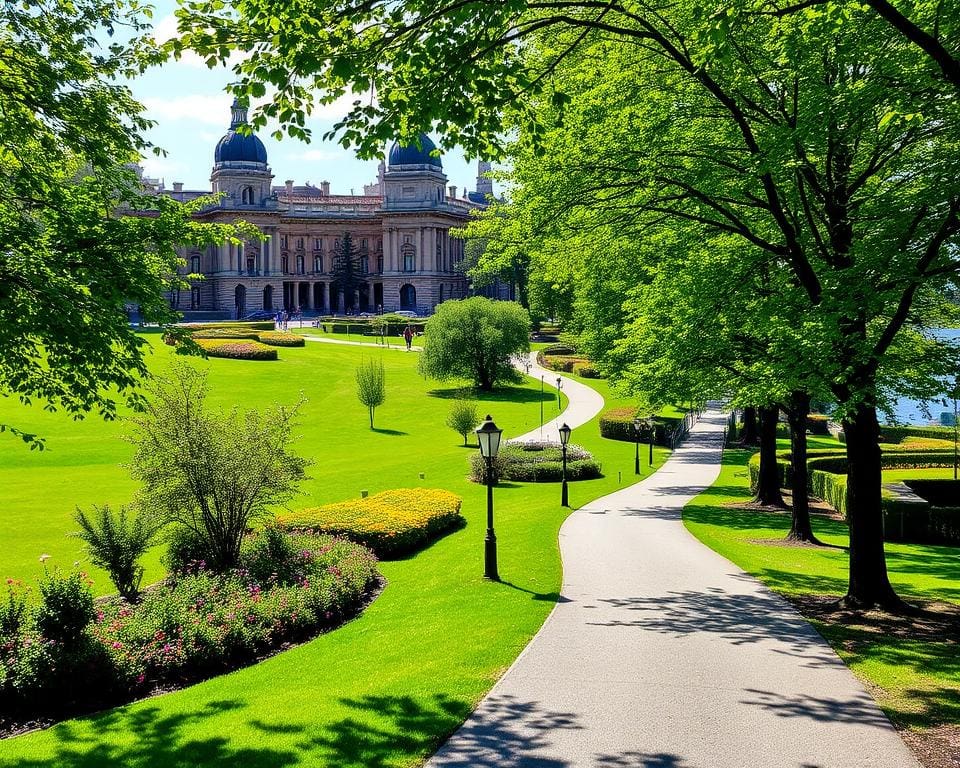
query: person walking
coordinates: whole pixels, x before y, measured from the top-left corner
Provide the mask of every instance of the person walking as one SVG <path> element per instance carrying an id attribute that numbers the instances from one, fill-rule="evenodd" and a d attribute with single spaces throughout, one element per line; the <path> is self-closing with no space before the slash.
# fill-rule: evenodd
<path id="1" fill-rule="evenodd" d="M 404 339 L 406 343 L 406 347 L 407 351 L 411 350 L 412 341 L 413 337 L 413 331 L 409 323 L 405 328 L 403 334 Z"/>

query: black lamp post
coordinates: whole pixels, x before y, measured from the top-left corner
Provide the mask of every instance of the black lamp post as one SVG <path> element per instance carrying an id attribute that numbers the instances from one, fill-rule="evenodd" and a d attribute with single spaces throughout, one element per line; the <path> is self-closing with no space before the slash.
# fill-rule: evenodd
<path id="1" fill-rule="evenodd" d="M 642 424 L 640 417 L 634 417 L 633 424 L 635 431 L 635 475 L 641 475 L 640 467 L 639 450 L 640 435 Z"/>
<path id="2" fill-rule="evenodd" d="M 482 455 L 486 461 L 487 507 L 487 530 L 485 540 L 484 577 L 494 581 L 499 581 L 497 562 L 496 538 L 494 530 L 493 517 L 493 463 L 498 453 L 502 431 L 494 423 L 491 416 L 487 415 L 485 421 L 475 430 Z"/>
<path id="3" fill-rule="evenodd" d="M 654 423 L 655 414 L 651 414 L 648 420 L 649 430 L 649 450 L 648 465 L 652 467 L 653 459 L 653 452 L 655 437 L 655 421 Z"/>
<path id="4" fill-rule="evenodd" d="M 562 386 L 562 379 L 558 376 L 556 380 L 557 382 L 557 392 L 558 414 L 561 410 L 561 394 L 560 394 Z"/>
<path id="5" fill-rule="evenodd" d="M 562 452 L 562 482 L 561 505 L 565 507 L 569 507 L 568 498 L 568 488 L 566 468 L 567 460 L 567 447 L 570 437 L 571 429 L 565 422 L 559 429 Z"/>
<path id="6" fill-rule="evenodd" d="M 544 377 L 545 376 L 541 375 L 541 387 L 540 410 L 540 437 L 542 441 L 543 436 L 542 431 L 544 420 Z"/>

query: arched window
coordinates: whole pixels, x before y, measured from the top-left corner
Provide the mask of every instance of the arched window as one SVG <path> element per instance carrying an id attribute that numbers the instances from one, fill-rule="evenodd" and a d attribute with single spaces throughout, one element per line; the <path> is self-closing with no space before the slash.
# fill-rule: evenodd
<path id="1" fill-rule="evenodd" d="M 404 284 L 400 290 L 400 299 L 401 309 L 415 310 L 416 306 L 416 291 L 413 285 L 409 284 Z"/>
<path id="2" fill-rule="evenodd" d="M 235 307 L 238 319 L 242 317 L 246 312 L 246 288 L 242 285 L 237 285 L 235 289 Z"/>
<path id="3" fill-rule="evenodd" d="M 263 310 L 273 310 L 273 289 L 272 285 L 267 285 L 263 290 Z"/>
<path id="4" fill-rule="evenodd" d="M 323 260 L 322 256 L 318 256 L 314 258 L 314 273 L 323 273 Z"/>
<path id="5" fill-rule="evenodd" d="M 416 251 L 415 246 L 411 243 L 404 243 L 401 247 L 401 251 L 403 262 L 403 272 L 411 272 L 415 271 L 415 259 Z"/>
<path id="6" fill-rule="evenodd" d="M 190 268 L 191 274 L 200 274 L 201 259 L 198 254 L 191 257 L 191 266 Z"/>
<path id="7" fill-rule="evenodd" d="M 252 186 L 247 186 L 242 189 L 241 194 L 241 203 L 245 205 L 254 205 L 254 191 Z"/>
<path id="8" fill-rule="evenodd" d="M 281 257 L 281 273 L 285 274 L 289 273 L 289 257 L 284 253 Z"/>
<path id="9" fill-rule="evenodd" d="M 303 255 L 298 255 L 296 258 L 297 274 L 305 274 L 305 264 Z"/>

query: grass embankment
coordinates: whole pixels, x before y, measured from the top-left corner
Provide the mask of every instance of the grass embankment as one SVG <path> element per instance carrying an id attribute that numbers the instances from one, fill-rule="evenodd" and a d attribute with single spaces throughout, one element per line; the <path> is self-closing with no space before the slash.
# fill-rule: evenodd
<path id="1" fill-rule="evenodd" d="M 724 456 L 724 465 L 716 483 L 687 506 L 682 514 L 687 528 L 705 544 L 784 595 L 806 601 L 813 595 L 841 596 L 846 592 L 848 560 L 846 524 L 816 515 L 813 522 L 815 534 L 832 548 L 784 546 L 782 541 L 789 529 L 789 515 L 730 508 L 727 504 L 749 501 L 749 478 L 746 463 L 752 451 L 728 449 Z M 870 687 L 882 708 L 900 728 L 929 729 L 960 721 L 960 651 L 956 636 L 944 636 L 942 620 L 926 623 L 867 616 L 863 621 L 819 612 L 810 620 L 850 667 Z M 909 600 L 960 605 L 960 558 L 955 547 L 887 543 L 886 548 L 890 579 L 898 593 Z M 956 616 L 956 609 L 948 605 L 944 614 Z"/>
<path id="2" fill-rule="evenodd" d="M 389 585 L 361 617 L 340 629 L 246 669 L 178 691 L 2 742 L 0 766 L 34 766 L 158 768 L 195 765 L 251 768 L 293 766 L 414 766 L 461 722 L 538 629 L 557 598 L 561 577 L 557 532 L 568 511 L 559 506 L 559 484 L 504 483 L 495 492 L 501 584 L 482 580 L 486 489 L 466 481 L 468 453 L 458 435 L 444 425 L 455 387 L 424 381 L 416 372 L 416 354 L 384 353 L 388 401 L 376 411 L 376 431 L 368 429 L 367 412 L 354 395 L 354 369 L 371 349 L 312 343 L 302 350 L 284 350 L 278 362 L 209 360 L 212 402 L 248 406 L 295 401 L 302 390 L 308 401 L 303 408 L 298 449 L 316 461 L 292 508 L 328 503 L 359 494 L 399 487 L 442 487 L 461 495 L 467 525 L 411 558 L 381 564 Z M 45 434 L 50 450 L 38 455 L 10 440 L 0 458 L 0 482 L 19 487 L 0 511 L 0 575 L 35 576 L 41 551 L 67 567 L 80 558 L 78 542 L 67 538 L 74 504 L 128 501 L 134 488 L 121 464 L 129 458 L 130 446 L 118 440 L 124 426 L 92 419 L 82 422 L 1 403 L 0 419 Z M 634 480 L 632 446 L 600 439 L 596 421 L 575 430 L 573 438 L 603 461 L 604 478 L 570 484 L 573 508 L 615 489 Z M 539 381 L 484 397 L 479 408 L 492 414 L 509 438 L 539 424 Z M 162 370 L 170 351 L 160 345 L 150 367 Z M 162 575 L 157 553 L 152 553 L 147 580 Z M 109 591 L 104 575 L 94 573 L 99 592 Z M 655 466 L 667 453 L 657 449 Z"/>

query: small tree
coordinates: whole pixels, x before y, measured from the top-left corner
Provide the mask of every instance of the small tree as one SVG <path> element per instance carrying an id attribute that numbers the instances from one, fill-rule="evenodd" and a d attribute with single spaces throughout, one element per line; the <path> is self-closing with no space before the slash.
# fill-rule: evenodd
<path id="1" fill-rule="evenodd" d="M 207 375 L 182 362 L 173 366 L 171 378 L 157 378 L 150 384 L 144 412 L 132 420 L 137 428 L 130 440 L 136 445 L 131 474 L 143 484 L 138 499 L 141 509 L 154 512 L 164 520 L 178 522 L 193 532 L 204 545 L 206 563 L 216 570 L 228 570 L 236 565 L 242 539 L 251 521 L 268 513 L 269 508 L 291 497 L 304 477 L 307 461 L 290 451 L 291 431 L 301 402 L 291 408 L 278 405 L 264 413 L 254 410 L 212 411 L 206 407 Z"/>
<path id="2" fill-rule="evenodd" d="M 360 365 L 356 370 L 357 395 L 360 402 L 369 409 L 370 429 L 374 429 L 374 414 L 376 407 L 382 405 L 385 400 L 385 375 L 382 360 L 368 360 Z"/>
<path id="3" fill-rule="evenodd" d="M 128 509 L 122 506 L 115 514 L 107 504 L 101 507 L 93 506 L 93 514 L 89 515 L 80 508 L 76 509 L 75 520 L 82 530 L 74 534 L 83 541 L 91 562 L 107 571 L 112 582 L 122 597 L 131 602 L 137 599 L 144 569 L 138 562 L 155 538 L 158 527 L 147 515 L 141 514 L 128 515 Z"/>
<path id="4" fill-rule="evenodd" d="M 447 418 L 446 424 L 463 437 L 463 445 L 467 446 L 467 437 L 470 431 L 474 429 L 480 422 L 475 401 L 461 399 L 455 401 Z"/>
<path id="5" fill-rule="evenodd" d="M 528 312 L 515 302 L 495 301 L 482 297 L 472 297 L 461 301 L 450 300 L 442 303 L 425 327 L 425 340 L 419 363 L 420 373 L 436 379 L 469 378 L 483 391 L 491 391 L 497 383 L 503 381 L 518 382 L 523 379 L 511 362 L 515 356 L 529 351 L 530 318 Z"/>

